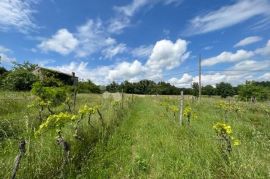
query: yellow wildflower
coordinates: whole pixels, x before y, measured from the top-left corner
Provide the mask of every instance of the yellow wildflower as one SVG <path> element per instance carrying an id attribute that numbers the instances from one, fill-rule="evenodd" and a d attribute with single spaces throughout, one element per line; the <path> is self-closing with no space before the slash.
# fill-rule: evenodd
<path id="1" fill-rule="evenodd" d="M 234 140 L 233 141 L 233 145 L 235 146 L 239 146 L 240 144 L 240 140 L 236 139 Z"/>

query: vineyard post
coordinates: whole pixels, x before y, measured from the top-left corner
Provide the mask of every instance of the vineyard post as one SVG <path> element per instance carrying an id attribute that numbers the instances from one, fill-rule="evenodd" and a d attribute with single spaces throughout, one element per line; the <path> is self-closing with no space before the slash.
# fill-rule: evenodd
<path id="1" fill-rule="evenodd" d="M 201 92 L 202 88 L 201 83 L 201 55 L 199 55 L 199 101 L 201 98 Z"/>
<path id="2" fill-rule="evenodd" d="M 183 110 L 183 102 L 184 98 L 183 91 L 181 91 L 180 102 L 180 108 L 179 113 L 180 111 L 179 116 L 179 120 L 180 126 L 182 126 L 182 122 Z"/>
<path id="3" fill-rule="evenodd" d="M 15 179 L 16 177 L 17 170 L 18 170 L 21 159 L 26 150 L 25 147 L 26 143 L 25 140 L 21 140 L 23 141 L 20 141 L 19 148 L 19 154 L 16 156 L 13 169 L 11 179 Z"/>
<path id="4" fill-rule="evenodd" d="M 123 110 L 124 102 L 124 98 L 123 89 L 122 87 L 121 98 L 121 106 Z"/>
<path id="5" fill-rule="evenodd" d="M 74 90 L 73 101 L 73 108 L 75 111 L 76 103 L 77 89 L 78 80 L 75 76 L 75 72 L 72 72 L 73 86 Z"/>

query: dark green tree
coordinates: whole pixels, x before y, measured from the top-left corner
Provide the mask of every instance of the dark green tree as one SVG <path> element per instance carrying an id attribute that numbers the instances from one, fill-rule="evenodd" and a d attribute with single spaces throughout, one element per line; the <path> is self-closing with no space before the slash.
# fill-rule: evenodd
<path id="1" fill-rule="evenodd" d="M 114 80 L 112 83 L 106 86 L 106 90 L 109 92 L 120 92 L 120 85 L 118 85 Z"/>
<path id="2" fill-rule="evenodd" d="M 78 84 L 78 89 L 79 91 L 77 92 L 82 93 L 101 93 L 101 91 L 99 87 L 90 80 L 86 81 L 80 81 Z"/>
<path id="3" fill-rule="evenodd" d="M 200 96 L 199 95 L 199 84 L 197 82 L 193 82 L 195 83 L 192 83 L 192 95 L 196 97 Z"/>
<path id="4" fill-rule="evenodd" d="M 238 96 L 241 100 L 245 100 L 256 99 L 262 101 L 268 100 L 270 97 L 270 87 L 266 87 L 263 85 L 258 85 L 258 83 L 252 82 L 246 82 L 246 84 L 242 85 L 239 86 L 238 95 Z"/>
<path id="5" fill-rule="evenodd" d="M 32 72 L 35 68 L 37 65 L 32 64 L 28 62 L 24 62 L 23 64 L 15 63 L 12 69 L 5 77 L 2 81 L 4 88 L 10 90 L 18 91 L 22 91 L 31 90 L 32 84 L 38 80 L 37 78 Z"/>
<path id="6" fill-rule="evenodd" d="M 8 72 L 9 71 L 4 68 L 5 67 L 0 67 L 0 77 L 4 75 L 4 74 Z"/>
<path id="7" fill-rule="evenodd" d="M 229 96 L 233 96 L 235 93 L 233 88 L 231 84 L 229 83 L 222 82 L 218 84 L 216 84 L 217 95 L 219 95 L 223 98 L 225 98 Z"/>
<path id="8" fill-rule="evenodd" d="M 211 85 L 207 85 L 204 87 L 202 87 L 202 94 L 205 95 L 212 96 L 216 94 L 216 88 L 215 88 Z"/>

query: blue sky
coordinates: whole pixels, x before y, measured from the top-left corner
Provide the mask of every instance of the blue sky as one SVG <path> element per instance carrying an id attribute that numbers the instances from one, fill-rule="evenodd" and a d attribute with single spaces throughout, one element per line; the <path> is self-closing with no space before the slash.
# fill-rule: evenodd
<path id="1" fill-rule="evenodd" d="M 9 68 L 12 61 L 22 62 L 26 60 L 39 65 L 69 73 L 73 71 L 83 80 L 90 79 L 98 84 L 106 84 L 113 81 L 120 82 L 124 80 L 135 81 L 143 79 L 150 79 L 156 81 L 166 81 L 180 87 L 189 87 L 192 82 L 198 81 L 198 57 L 201 53 L 203 74 L 202 79 L 203 85 L 209 84 L 213 85 L 222 81 L 229 82 L 235 85 L 248 80 L 270 80 L 270 0 L 229 0 L 225 1 L 215 0 L 120 0 L 20 0 L 0 0 L 0 53 L 3 65 Z"/>

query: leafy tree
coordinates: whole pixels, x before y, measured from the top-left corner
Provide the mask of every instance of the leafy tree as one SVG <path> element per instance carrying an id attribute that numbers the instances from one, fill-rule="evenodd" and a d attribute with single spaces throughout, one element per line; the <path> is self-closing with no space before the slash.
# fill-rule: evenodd
<path id="1" fill-rule="evenodd" d="M 0 88 L 4 87 L 3 86 L 3 81 L 6 76 L 8 73 L 8 72 L 4 67 L 0 67 Z"/>
<path id="2" fill-rule="evenodd" d="M 107 86 L 106 85 L 106 90 L 110 92 L 119 92 L 120 88 L 120 87 L 117 83 L 113 81 L 112 83 Z"/>
<path id="3" fill-rule="evenodd" d="M 262 101 L 266 100 L 270 98 L 270 88 L 268 87 L 263 87 L 265 86 L 256 85 L 259 83 L 250 82 L 245 83 L 247 84 L 241 85 L 239 86 L 239 90 L 238 95 L 239 93 L 239 98 L 242 100 L 249 100 L 253 98 L 254 99 L 260 100 Z"/>
<path id="4" fill-rule="evenodd" d="M 30 62 L 25 62 L 22 64 L 14 63 L 13 69 L 10 71 L 2 81 L 3 85 L 6 89 L 18 91 L 23 90 L 30 90 L 32 86 L 33 83 L 37 81 L 37 77 L 32 73 L 33 69 L 35 69 L 36 65 L 32 64 L 28 63 Z"/>
<path id="5" fill-rule="evenodd" d="M 199 84 L 197 82 L 193 82 L 195 83 L 192 83 L 192 95 L 196 97 L 200 96 L 199 95 Z"/>
<path id="6" fill-rule="evenodd" d="M 25 61 L 25 62 L 21 64 L 16 62 L 13 62 L 13 70 L 26 70 L 31 72 L 36 69 L 37 65 L 38 66 L 37 64 L 33 64 L 27 61 Z"/>
<path id="7" fill-rule="evenodd" d="M 233 96 L 235 93 L 231 84 L 229 83 L 222 82 L 218 84 L 216 84 L 216 86 L 217 94 L 221 96 L 223 98 L 225 98 L 229 96 Z"/>
<path id="8" fill-rule="evenodd" d="M 159 82 L 157 86 L 157 94 L 170 95 L 179 95 L 180 93 L 180 89 L 174 86 L 173 86 L 169 83 L 163 82 Z"/>
<path id="9" fill-rule="evenodd" d="M 82 81 L 84 82 L 80 81 L 78 84 L 78 92 L 81 93 L 101 93 L 101 91 L 99 87 L 92 82 L 93 81 L 87 80 L 89 81 Z"/>
<path id="10" fill-rule="evenodd" d="M 204 87 L 202 87 L 202 94 L 210 96 L 212 96 L 216 94 L 216 88 L 215 88 L 211 85 L 207 85 Z"/>
<path id="11" fill-rule="evenodd" d="M 0 67 L 0 77 L 4 75 L 4 74 L 8 72 L 9 71 L 4 68 L 5 67 Z"/>
<path id="12" fill-rule="evenodd" d="M 42 77 L 41 83 L 43 86 L 52 87 L 59 87 L 64 86 L 63 82 L 58 78 L 56 78 L 54 73 L 48 73 L 44 72 L 44 75 Z"/>
<path id="13" fill-rule="evenodd" d="M 71 87 L 63 86 L 65 87 L 44 87 L 41 82 L 38 81 L 33 84 L 33 87 L 31 91 L 34 95 L 38 96 L 40 99 L 46 103 L 47 103 L 54 107 L 59 105 L 66 101 L 66 100 L 69 96 L 70 93 L 71 95 Z"/>
<path id="14" fill-rule="evenodd" d="M 180 89 L 176 87 L 171 85 L 170 83 L 162 82 L 155 83 L 154 81 L 150 80 L 141 80 L 141 81 L 133 83 L 126 81 L 122 82 L 119 86 L 117 83 L 113 82 L 107 86 L 106 85 L 106 90 L 110 92 L 121 92 L 122 90 L 122 88 L 125 93 L 146 94 L 159 94 L 168 95 L 172 94 L 179 95 L 180 93 Z"/>
<path id="15" fill-rule="evenodd" d="M 122 91 L 122 88 L 124 92 L 127 93 L 134 93 L 134 88 L 133 83 L 127 82 L 129 81 L 123 81 L 125 82 L 121 83 L 120 87 Z"/>

